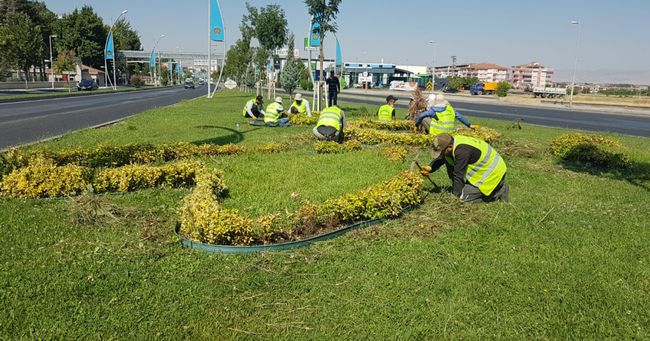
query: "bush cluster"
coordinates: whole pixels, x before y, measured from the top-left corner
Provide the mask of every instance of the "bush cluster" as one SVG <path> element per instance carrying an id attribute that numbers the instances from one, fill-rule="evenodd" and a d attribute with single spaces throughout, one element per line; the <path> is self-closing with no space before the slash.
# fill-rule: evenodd
<path id="1" fill-rule="evenodd" d="M 384 143 L 400 145 L 430 146 L 432 142 L 432 137 L 429 135 L 409 133 L 390 133 L 375 129 L 357 128 L 350 127 L 346 132 L 346 138 L 353 140 L 356 140 L 364 144 L 371 144 L 371 145 Z"/>
<path id="2" fill-rule="evenodd" d="M 0 186 L 3 195 L 16 198 L 45 198 L 52 197 L 71 196 L 79 194 L 86 188 L 89 183 L 90 177 L 90 171 L 85 167 L 74 165 L 69 165 L 58 167 L 52 163 L 44 162 L 39 163 L 34 163 L 24 167 L 16 169 L 4 177 Z"/>
<path id="3" fill-rule="evenodd" d="M 550 146 L 551 153 L 565 161 L 583 163 L 593 167 L 604 169 L 625 169 L 631 167 L 631 162 L 628 157 L 617 151 L 624 146 L 618 141 L 611 138 L 599 135 L 590 135 L 578 133 L 562 135 L 553 140 Z"/>
<path id="4" fill-rule="evenodd" d="M 265 215 L 254 220 L 242 217 L 238 211 L 220 208 L 219 196 L 215 191 L 213 183 L 210 179 L 197 178 L 197 185 L 191 194 L 184 198 L 180 216 L 180 233 L 188 238 L 206 243 L 228 245 L 244 245 L 269 243 L 281 240 L 295 240 L 345 224 L 372 219 L 395 217 L 399 215 L 405 207 L 420 203 L 423 181 L 417 173 L 405 172 L 395 177 L 354 194 L 349 194 L 338 199 L 329 200 L 320 205 L 306 205 L 294 213 L 283 217 L 279 214 Z"/>
<path id="5" fill-rule="evenodd" d="M 197 162 L 182 162 L 175 164 L 170 164 L 157 167 L 142 165 L 129 165 L 117 168 L 110 168 L 99 171 L 95 177 L 93 187 L 96 192 L 128 192 L 157 187 L 170 188 L 188 187 L 194 185 L 197 171 L 202 170 L 202 165 Z"/>
<path id="6" fill-rule="evenodd" d="M 297 126 L 302 125 L 316 125 L 319 119 L 320 114 L 317 112 L 312 111 L 312 117 L 305 116 L 307 115 L 305 114 L 295 114 L 289 115 L 289 122 L 293 125 Z"/>
<path id="7" fill-rule="evenodd" d="M 273 153 L 290 149 L 289 144 L 270 143 L 249 147 L 232 144 L 221 145 L 211 144 L 202 144 L 198 145 L 186 142 L 180 142 L 175 144 L 152 145 L 148 144 L 134 144 L 119 146 L 100 146 L 94 149 L 73 149 L 62 151 L 39 151 L 24 153 L 16 149 L 10 150 L 0 155 L 0 174 L 6 174 L 15 169 L 31 164 L 35 160 L 49 160 L 57 166 L 61 166 L 71 164 L 93 168 L 104 167 L 117 167 L 132 164 L 145 164 L 157 162 L 163 162 L 183 159 L 196 156 L 234 155 L 248 153 Z"/>
<path id="8" fill-rule="evenodd" d="M 358 120 L 352 121 L 348 124 L 352 127 L 376 129 L 398 131 L 415 131 L 415 125 L 414 121 L 410 120 L 401 120 L 385 121 L 369 120 Z"/>
<path id="9" fill-rule="evenodd" d="M 484 141 L 490 144 L 493 144 L 501 139 L 502 135 L 501 133 L 493 129 L 485 127 L 473 128 L 469 128 L 464 127 L 456 129 L 455 134 L 460 135 L 473 137 Z"/>
<path id="10" fill-rule="evenodd" d="M 314 145 L 316 152 L 320 154 L 329 154 L 344 153 L 353 151 L 357 151 L 362 149 L 362 144 L 358 141 L 354 140 L 350 140 L 340 144 L 333 141 L 326 141 L 316 142 Z"/>
<path id="11" fill-rule="evenodd" d="M 387 147 L 383 147 L 379 150 L 381 155 L 389 160 L 394 161 L 403 161 L 406 157 L 408 153 L 408 149 L 406 147 L 400 146 L 385 146 Z"/>

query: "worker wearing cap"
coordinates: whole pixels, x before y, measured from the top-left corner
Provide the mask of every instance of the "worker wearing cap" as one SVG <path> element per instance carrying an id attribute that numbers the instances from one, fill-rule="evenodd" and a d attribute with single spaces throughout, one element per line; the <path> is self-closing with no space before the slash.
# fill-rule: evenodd
<path id="1" fill-rule="evenodd" d="M 391 95 L 390 95 L 385 98 L 387 103 L 379 108 L 377 113 L 379 121 L 390 121 L 395 119 L 396 112 L 395 111 L 395 103 L 399 99 Z"/>
<path id="2" fill-rule="evenodd" d="M 290 113 L 295 114 L 306 114 L 307 118 L 312 116 L 309 103 L 307 100 L 303 100 L 302 96 L 303 95 L 299 93 L 294 96 L 294 101 L 290 108 Z"/>
<path id="3" fill-rule="evenodd" d="M 429 165 L 422 168 L 421 173 L 426 176 L 440 168 L 444 163 L 447 167 L 447 172 L 453 184 L 452 193 L 465 202 L 488 202 L 498 200 L 509 201 L 509 186 L 504 182 L 507 169 L 505 162 L 494 148 L 484 141 L 471 137 L 460 135 L 453 136 L 445 133 L 436 136 L 433 141 L 433 150 L 441 155 Z"/>
<path id="4" fill-rule="evenodd" d="M 280 126 L 289 126 L 288 117 L 282 117 L 284 113 L 284 109 L 282 105 L 282 101 L 283 101 L 281 97 L 276 97 L 275 102 L 271 103 L 266 109 L 266 112 L 264 116 L 264 121 L 267 126 L 275 127 Z"/>
<path id="5" fill-rule="evenodd" d="M 336 106 L 331 106 L 322 110 L 316 126 L 313 130 L 313 133 L 317 139 L 324 141 L 336 141 L 341 144 L 344 140 L 344 130 L 347 124 L 345 118 L 344 111 Z"/>
<path id="6" fill-rule="evenodd" d="M 419 114 L 416 120 L 416 126 L 426 133 L 428 133 L 433 136 L 445 133 L 453 134 L 455 130 L 455 121 L 457 120 L 470 128 L 475 128 L 479 126 L 474 126 L 452 107 L 442 94 L 431 94 L 427 99 L 427 111 Z"/>
<path id="7" fill-rule="evenodd" d="M 263 108 L 263 97 L 258 95 L 257 97 L 248 101 L 245 105 L 243 109 L 242 114 L 244 117 L 248 117 L 254 120 L 258 118 L 262 118 L 264 116 L 265 112 Z"/>

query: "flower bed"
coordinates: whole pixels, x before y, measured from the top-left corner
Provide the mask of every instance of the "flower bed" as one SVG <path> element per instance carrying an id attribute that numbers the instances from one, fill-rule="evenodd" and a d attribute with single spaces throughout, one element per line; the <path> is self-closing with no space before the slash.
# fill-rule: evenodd
<path id="1" fill-rule="evenodd" d="M 90 170 L 85 167 L 73 165 L 57 166 L 52 163 L 42 162 L 16 169 L 4 177 L 0 185 L 0 189 L 3 195 L 16 198 L 44 198 L 76 195 L 82 192 L 90 182 Z"/>
<path id="2" fill-rule="evenodd" d="M 418 174 L 411 172 L 404 172 L 388 180 L 354 194 L 349 194 L 338 199 L 329 200 L 319 205 L 305 205 L 295 213 L 284 216 L 277 214 L 262 216 L 254 221 L 241 216 L 237 210 L 222 209 L 219 204 L 219 197 L 214 193 L 212 182 L 199 179 L 195 191 L 184 199 L 180 217 L 180 234 L 195 241 L 214 244 L 235 245 L 267 244 L 290 240 L 299 240 L 324 231 L 338 228 L 346 224 L 372 219 L 397 217 L 405 207 L 420 203 L 423 181 Z"/>
<path id="3" fill-rule="evenodd" d="M 307 115 L 305 114 L 292 114 L 288 116 L 289 118 L 289 122 L 293 125 L 297 126 L 302 125 L 315 125 L 318 121 L 320 115 L 319 112 L 312 112 L 312 117 L 305 116 Z"/>
<path id="4" fill-rule="evenodd" d="M 385 143 L 389 144 L 423 146 L 430 146 L 432 142 L 432 137 L 429 135 L 410 133 L 391 133 L 375 129 L 359 128 L 350 127 L 346 132 L 346 138 L 352 140 L 356 140 L 364 144 L 369 144 L 371 145 Z"/>
<path id="5" fill-rule="evenodd" d="M 356 120 L 349 123 L 351 127 L 362 128 L 366 128 L 386 130 L 399 131 L 415 131 L 415 125 L 414 121 L 408 120 L 376 121 L 378 120 Z"/>
<path id="6" fill-rule="evenodd" d="M 472 128 L 460 127 L 462 128 L 457 128 L 455 134 L 460 135 L 473 137 L 484 141 L 490 144 L 493 144 L 501 139 L 502 135 L 501 133 L 493 129 L 485 127 Z"/>
<path id="7" fill-rule="evenodd" d="M 381 155 L 389 160 L 394 161 L 403 161 L 406 157 L 408 153 L 408 149 L 402 146 L 385 146 L 387 147 L 383 147 L 379 150 Z"/>

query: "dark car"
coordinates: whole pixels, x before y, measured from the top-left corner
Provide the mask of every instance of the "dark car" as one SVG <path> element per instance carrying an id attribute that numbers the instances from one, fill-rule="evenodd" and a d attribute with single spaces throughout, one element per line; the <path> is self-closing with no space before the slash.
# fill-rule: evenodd
<path id="1" fill-rule="evenodd" d="M 186 80 L 184 84 L 184 88 L 187 89 L 192 88 L 190 89 L 195 89 L 195 85 L 193 81 L 189 79 L 187 80 Z"/>
<path id="2" fill-rule="evenodd" d="M 98 85 L 95 81 L 95 80 L 90 79 L 92 80 L 82 80 L 77 84 L 77 88 L 79 91 L 84 90 L 93 90 L 98 89 Z"/>

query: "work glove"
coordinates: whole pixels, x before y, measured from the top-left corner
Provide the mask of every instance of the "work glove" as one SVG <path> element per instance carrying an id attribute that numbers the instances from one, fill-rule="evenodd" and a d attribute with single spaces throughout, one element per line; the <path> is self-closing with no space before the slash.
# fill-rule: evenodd
<path id="1" fill-rule="evenodd" d="M 420 174 L 423 176 L 427 176 L 432 172 L 432 168 L 428 165 L 423 167 L 420 170 Z"/>
<path id="2" fill-rule="evenodd" d="M 481 128 L 481 126 L 476 124 L 471 124 L 470 127 L 471 129 L 475 129 L 476 130 Z"/>

